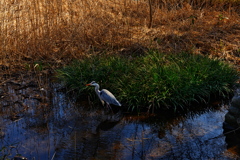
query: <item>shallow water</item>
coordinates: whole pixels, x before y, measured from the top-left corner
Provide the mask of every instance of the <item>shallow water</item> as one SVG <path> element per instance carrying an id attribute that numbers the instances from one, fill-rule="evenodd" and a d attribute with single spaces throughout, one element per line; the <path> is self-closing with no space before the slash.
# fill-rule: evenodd
<path id="1" fill-rule="evenodd" d="M 135 116 L 119 112 L 113 114 L 102 107 L 90 105 L 85 99 L 80 100 L 81 103 L 71 100 L 66 96 L 65 91 L 60 89 L 60 85 L 49 81 L 37 81 L 29 78 L 20 82 L 11 80 L 1 86 L 0 129 L 0 158 L 4 159 L 11 158 L 19 154 L 29 159 L 49 160 L 74 159 L 132 159 L 136 160 L 141 159 L 238 159 L 238 154 L 228 149 L 226 137 L 223 133 L 223 127 L 224 117 L 227 112 L 227 106 L 222 105 L 216 110 L 198 112 L 190 113 L 172 118 L 171 113 L 154 116 Z"/>

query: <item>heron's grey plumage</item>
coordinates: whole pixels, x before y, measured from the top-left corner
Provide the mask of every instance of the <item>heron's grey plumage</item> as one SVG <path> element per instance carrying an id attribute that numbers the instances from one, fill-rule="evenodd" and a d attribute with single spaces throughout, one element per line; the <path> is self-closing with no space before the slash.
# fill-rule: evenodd
<path id="1" fill-rule="evenodd" d="M 102 100 L 110 104 L 112 104 L 117 106 L 121 106 L 121 104 L 119 102 L 111 92 L 105 89 L 102 89 L 100 92 L 100 96 Z"/>
<path id="2" fill-rule="evenodd" d="M 99 88 L 99 84 L 98 84 L 94 81 L 93 81 L 90 83 L 86 85 L 95 86 L 95 91 L 102 103 L 104 106 L 104 102 L 108 103 L 106 104 L 108 105 L 112 104 L 117 106 L 121 106 L 121 104 L 119 102 L 111 92 L 105 89 L 102 89 L 100 92 Z"/>

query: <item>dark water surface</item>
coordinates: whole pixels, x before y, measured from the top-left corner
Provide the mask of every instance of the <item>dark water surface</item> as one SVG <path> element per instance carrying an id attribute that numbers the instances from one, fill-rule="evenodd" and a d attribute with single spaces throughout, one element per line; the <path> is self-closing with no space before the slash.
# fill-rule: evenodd
<path id="1" fill-rule="evenodd" d="M 9 159 L 19 154 L 31 160 L 54 160 L 77 159 L 121 159 L 125 160 L 152 159 L 238 159 L 238 154 L 227 148 L 226 135 L 223 135 L 223 127 L 224 117 L 227 112 L 227 106 L 222 105 L 216 110 L 202 112 L 192 113 L 174 118 L 169 118 L 171 113 L 154 116 L 133 116 L 119 112 L 113 114 L 102 107 L 90 106 L 84 98 L 80 104 L 72 101 L 65 95 L 65 91 L 59 89 L 61 85 L 45 80 L 29 79 L 19 82 L 12 79 L 1 85 L 0 96 L 1 96 L 0 119 L 0 159 Z"/>

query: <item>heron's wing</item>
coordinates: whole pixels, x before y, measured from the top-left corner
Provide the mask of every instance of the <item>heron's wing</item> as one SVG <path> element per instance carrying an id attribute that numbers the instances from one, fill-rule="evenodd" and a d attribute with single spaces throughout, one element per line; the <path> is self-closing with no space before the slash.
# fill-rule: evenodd
<path id="1" fill-rule="evenodd" d="M 117 105 L 117 106 L 121 106 L 121 104 L 119 102 L 111 92 L 105 89 L 103 89 L 100 91 L 100 95 L 101 99 L 110 104 Z"/>

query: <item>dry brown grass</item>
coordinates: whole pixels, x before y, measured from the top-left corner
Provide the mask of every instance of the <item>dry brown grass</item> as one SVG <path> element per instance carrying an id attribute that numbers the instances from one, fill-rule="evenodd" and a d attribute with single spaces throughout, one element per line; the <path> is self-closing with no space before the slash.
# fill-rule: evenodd
<path id="1" fill-rule="evenodd" d="M 149 8 L 148 1 L 116 0 L 54 0 L 50 1 L 36 0 L 32 1 L 24 0 L 2 0 L 0 3 L 0 29 L 1 33 L 0 38 L 0 64 L 3 68 L 10 67 L 14 69 L 23 67 L 27 64 L 31 64 L 37 61 L 41 61 L 50 63 L 54 66 L 64 65 L 75 58 L 79 58 L 91 52 L 125 53 L 130 54 L 133 52 L 140 51 L 144 48 L 156 48 L 164 52 L 170 52 L 191 51 L 195 53 L 205 54 L 213 56 L 217 56 L 240 65 L 240 0 L 183 0 L 180 2 L 176 0 L 171 0 L 167 1 L 157 0 L 152 2 L 153 14 L 152 28 L 148 28 L 149 20 Z"/>

